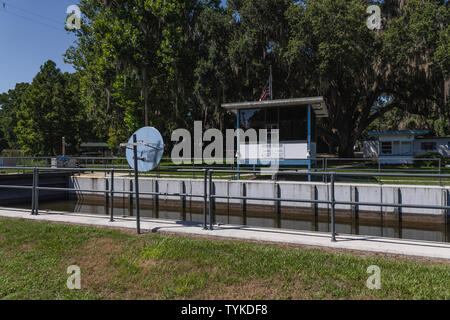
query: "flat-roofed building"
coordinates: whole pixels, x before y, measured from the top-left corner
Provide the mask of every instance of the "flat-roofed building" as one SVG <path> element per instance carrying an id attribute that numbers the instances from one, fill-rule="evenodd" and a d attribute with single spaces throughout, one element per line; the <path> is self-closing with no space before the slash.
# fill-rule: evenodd
<path id="1" fill-rule="evenodd" d="M 287 99 L 223 104 L 222 107 L 227 110 L 233 112 L 236 116 L 236 128 L 244 130 L 253 129 L 258 130 L 263 129 L 267 130 L 267 141 L 248 142 L 244 141 L 241 143 L 238 138 L 237 158 L 239 164 L 264 164 L 277 157 L 280 165 L 306 165 L 311 166 L 312 159 L 316 158 L 316 147 L 317 143 L 316 128 L 316 118 L 328 117 L 328 111 L 325 103 L 323 97 L 308 97 L 304 98 Z M 279 146 L 277 150 L 270 149 L 270 132 L 275 129 L 279 129 Z"/>
<path id="2" fill-rule="evenodd" d="M 401 130 L 397 131 L 369 132 L 369 137 L 374 137 L 370 140 L 364 141 L 364 157 L 369 158 L 379 158 L 382 163 L 390 163 L 394 164 L 403 163 L 412 163 L 415 157 L 431 153 L 439 154 L 445 157 L 450 157 L 450 137 L 429 137 L 430 130 Z"/>

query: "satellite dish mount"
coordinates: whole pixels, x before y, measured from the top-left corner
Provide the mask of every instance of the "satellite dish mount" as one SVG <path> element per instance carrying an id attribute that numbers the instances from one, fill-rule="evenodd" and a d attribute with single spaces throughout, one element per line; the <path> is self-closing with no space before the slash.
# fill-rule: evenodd
<path id="1" fill-rule="evenodd" d="M 147 172 L 151 171 L 159 165 L 164 151 L 164 143 L 161 135 L 158 130 L 152 127 L 143 127 L 135 132 L 130 138 L 128 142 L 119 145 L 126 148 L 126 156 L 129 166 L 134 169 L 135 181 L 136 212 L 137 229 L 137 233 L 140 234 L 140 217 L 139 194 L 139 172 Z"/>

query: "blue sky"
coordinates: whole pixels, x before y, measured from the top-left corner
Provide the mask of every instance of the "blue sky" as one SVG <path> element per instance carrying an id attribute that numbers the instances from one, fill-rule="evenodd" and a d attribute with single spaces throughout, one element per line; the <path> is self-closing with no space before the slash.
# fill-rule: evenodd
<path id="1" fill-rule="evenodd" d="M 70 64 L 64 64 L 62 55 L 76 38 L 64 29 L 67 7 L 78 2 L 77 0 L 0 0 L 0 93 L 13 88 L 17 82 L 31 82 L 33 78 L 43 63 L 50 59 L 56 62 L 57 66 L 63 71 L 74 72 Z M 4 3 L 7 9 L 2 8 Z"/>
<path id="2" fill-rule="evenodd" d="M 73 44 L 76 37 L 64 29 L 67 8 L 71 5 L 77 4 L 79 0 L 0 0 L 0 94 L 14 88 L 16 83 L 23 82 L 31 82 L 42 64 L 48 60 L 53 60 L 63 72 L 73 72 L 74 70 L 70 64 L 64 64 L 63 55 L 69 46 Z"/>

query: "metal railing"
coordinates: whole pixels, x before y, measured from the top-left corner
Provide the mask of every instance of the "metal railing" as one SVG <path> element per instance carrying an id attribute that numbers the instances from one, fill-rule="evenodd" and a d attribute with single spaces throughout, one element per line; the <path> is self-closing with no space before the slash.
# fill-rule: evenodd
<path id="1" fill-rule="evenodd" d="M 305 176 L 319 176 L 328 177 L 330 188 L 330 200 L 296 199 L 289 199 L 278 197 L 274 198 L 262 197 L 256 197 L 224 196 L 213 195 L 213 177 L 214 173 L 222 173 L 230 171 L 209 170 L 209 187 L 210 191 L 209 196 L 209 227 L 212 229 L 213 210 L 211 205 L 215 199 L 236 199 L 262 201 L 273 201 L 277 203 L 284 202 L 298 202 L 314 204 L 326 204 L 330 206 L 331 210 L 331 234 L 332 242 L 336 242 L 336 234 L 335 211 L 336 205 L 349 205 L 366 206 L 383 207 L 406 208 L 431 209 L 443 210 L 450 211 L 450 204 L 446 203 L 446 205 L 424 205 L 414 204 L 392 203 L 382 203 L 351 201 L 337 201 L 335 198 L 335 185 L 336 177 L 341 176 L 350 176 L 359 177 L 364 176 L 369 177 L 373 176 L 386 177 L 409 177 L 432 178 L 442 179 L 443 178 L 450 178 L 450 175 L 417 174 L 387 173 L 378 173 L 374 174 L 370 173 L 358 173 L 320 172 L 288 172 L 292 175 Z M 448 213 L 445 214 L 444 223 L 448 224 Z M 278 171 L 276 172 L 272 172 L 275 175 L 279 173 Z M 244 171 L 240 171 L 240 173 L 247 173 Z M 254 171 L 246 171 L 250 173 Z M 265 172 L 267 174 L 271 172 Z"/>
<path id="2" fill-rule="evenodd" d="M 356 177 L 371 177 L 375 176 L 382 177 L 410 177 L 421 178 L 450 179 L 450 175 L 393 173 L 314 172 L 304 172 L 292 171 L 287 174 L 301 176 L 326 177 L 326 183 L 330 190 L 330 196 L 327 200 L 274 197 L 224 196 L 214 194 L 214 174 L 252 173 L 256 171 L 201 169 L 193 172 L 203 174 L 203 194 L 198 194 L 182 192 L 177 193 L 161 192 L 141 192 L 138 187 L 139 183 L 138 179 L 134 191 L 122 191 L 114 190 L 115 173 L 132 173 L 131 169 L 98 169 L 94 171 L 109 173 L 110 188 L 102 190 L 73 188 L 47 187 L 39 186 L 39 178 L 40 172 L 64 172 L 80 173 L 87 170 L 79 168 L 50 168 L 29 167 L 25 169 L 33 172 L 32 186 L 14 185 L 0 185 L 0 189 L 17 189 L 32 190 L 31 215 L 39 215 L 39 191 L 61 191 L 79 193 L 89 192 L 103 194 L 110 199 L 110 221 L 114 222 L 114 198 L 115 194 L 135 196 L 136 204 L 136 214 L 137 232 L 140 234 L 139 195 L 187 197 L 203 200 L 203 226 L 205 230 L 213 230 L 214 219 L 213 214 L 215 199 L 226 199 L 264 201 L 272 201 L 277 204 L 278 211 L 281 207 L 281 202 L 307 203 L 314 204 L 327 204 L 331 209 L 331 241 L 336 242 L 336 230 L 335 213 L 337 205 L 364 206 L 401 208 L 413 208 L 445 210 L 444 224 L 448 224 L 448 214 L 450 210 L 450 205 L 448 201 L 448 189 L 445 205 L 428 205 L 393 203 L 384 203 L 335 200 L 335 186 L 336 178 L 345 176 Z M 193 169 L 160 169 L 160 171 L 176 173 L 191 173 Z M 276 176 L 279 172 L 270 172 L 264 171 L 264 175 L 271 174 Z M 0 167 L 5 170 L 13 167 Z"/>
<path id="3" fill-rule="evenodd" d="M 205 194 L 172 193 L 150 192 L 140 192 L 138 186 L 138 180 L 135 188 L 134 186 L 135 191 L 115 191 L 113 182 L 114 180 L 114 174 L 118 172 L 129 173 L 127 174 L 134 172 L 134 170 L 128 169 L 96 169 L 94 171 L 108 173 L 110 174 L 111 187 L 104 190 L 84 189 L 76 188 L 44 187 L 39 186 L 39 171 L 50 172 L 73 172 L 71 173 L 87 171 L 85 169 L 75 168 L 50 168 L 26 167 L 25 170 L 33 171 L 32 186 L 12 185 L 0 185 L 0 189 L 16 189 L 31 190 L 32 194 L 31 209 L 31 215 L 38 215 L 39 209 L 39 191 L 60 191 L 80 193 L 87 192 L 103 194 L 107 197 L 110 197 L 110 221 L 113 222 L 114 220 L 113 212 L 114 208 L 114 194 L 118 194 L 135 196 L 136 206 L 136 214 L 137 232 L 140 233 L 140 212 L 139 199 L 140 195 L 167 196 L 179 196 L 195 198 L 202 198 L 205 204 L 207 201 L 206 187 L 207 183 L 207 170 L 195 170 L 195 172 L 201 172 L 204 176 L 205 190 Z M 191 172 L 191 170 L 186 171 L 182 169 L 166 169 L 165 172 Z M 15 167 L 0 167 L 4 169 L 10 169 Z M 205 220 L 204 225 L 206 226 L 207 222 Z M 206 206 L 204 210 L 206 213 Z"/>
<path id="4" fill-rule="evenodd" d="M 402 164 L 385 163 L 388 158 L 344 158 L 320 157 L 308 159 L 314 164 L 311 169 L 327 172 L 331 171 L 336 172 L 355 170 L 359 172 L 414 172 L 418 173 L 423 172 L 441 174 L 445 167 L 441 158 L 421 158 L 399 157 L 392 157 L 393 160 L 405 162 Z M 97 157 L 69 156 L 69 160 L 73 160 L 77 163 L 77 167 L 90 168 L 128 168 L 126 157 Z M 1 161 L 17 163 L 14 169 L 22 169 L 25 167 L 50 167 L 52 160 L 59 158 L 54 156 L 38 156 L 36 157 L 0 157 L 0 168 L 2 165 Z M 209 161 L 213 161 L 218 159 L 192 159 L 191 163 L 178 165 L 173 163 L 171 158 L 163 158 L 161 168 L 166 169 L 176 168 L 181 169 L 210 169 Z M 236 159 L 229 159 L 224 159 L 222 165 L 215 165 L 215 169 L 228 169 L 235 170 L 237 165 Z M 288 171 L 297 169 L 303 166 L 281 165 L 280 170 Z M 423 162 L 436 164 L 425 168 L 415 168 L 414 165 Z M 247 164 L 240 166 L 244 168 L 249 167 L 259 167 L 260 165 Z M 412 165 L 412 168 L 405 168 L 405 165 Z M 228 160 L 232 164 L 226 164 Z"/>
<path id="5" fill-rule="evenodd" d="M 69 159 L 76 161 L 77 167 L 90 168 L 88 167 L 96 168 L 100 167 L 107 168 L 129 168 L 125 157 L 88 157 L 80 156 L 72 157 L 68 156 Z M 7 165 L 16 169 L 23 169 L 23 167 L 41 167 L 43 168 L 52 166 L 52 160 L 54 159 L 58 160 L 59 157 L 55 156 L 17 157 L 0 157 L 0 168 L 2 165 L 1 161 L 8 163 L 15 163 L 15 165 Z"/>

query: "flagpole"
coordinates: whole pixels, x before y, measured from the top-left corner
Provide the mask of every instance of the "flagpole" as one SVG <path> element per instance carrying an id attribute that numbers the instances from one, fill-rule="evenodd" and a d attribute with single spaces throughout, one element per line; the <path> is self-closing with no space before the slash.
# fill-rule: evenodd
<path id="1" fill-rule="evenodd" d="M 270 100 L 273 100 L 273 92 L 272 88 L 273 90 L 272 83 L 273 80 L 272 75 L 272 65 L 270 65 L 270 73 L 269 84 L 270 96 Z"/>

